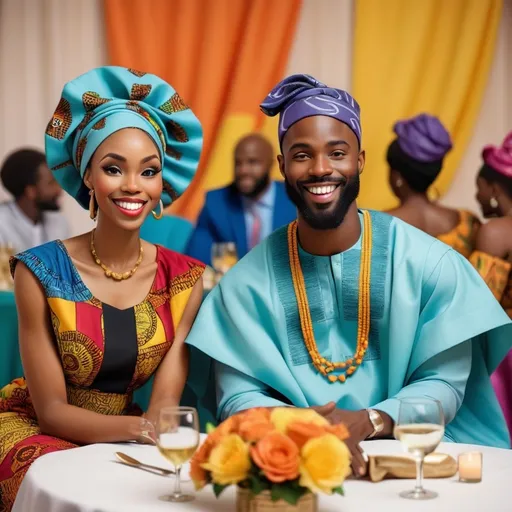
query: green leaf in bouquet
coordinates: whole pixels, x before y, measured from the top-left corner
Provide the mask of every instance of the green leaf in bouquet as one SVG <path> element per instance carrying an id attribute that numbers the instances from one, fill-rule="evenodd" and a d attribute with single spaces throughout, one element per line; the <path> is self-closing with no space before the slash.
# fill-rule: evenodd
<path id="1" fill-rule="evenodd" d="M 334 494 L 338 494 L 342 496 L 344 496 L 344 490 L 342 486 L 340 486 L 335 488 L 334 487 L 333 492 Z"/>
<path id="2" fill-rule="evenodd" d="M 250 476 L 250 484 L 251 492 L 255 495 L 257 495 L 266 490 L 270 490 L 270 486 L 269 483 L 265 480 L 256 475 L 252 474 Z"/>
<path id="3" fill-rule="evenodd" d="M 216 497 L 218 498 L 225 489 L 226 487 L 227 489 L 228 485 L 222 485 L 215 483 L 213 485 L 213 490 Z"/>
<path id="4" fill-rule="evenodd" d="M 296 487 L 288 483 L 284 484 L 273 484 L 271 491 L 271 497 L 272 501 L 277 501 L 281 499 L 292 505 L 296 505 L 298 500 L 307 492 L 307 489 L 300 487 Z"/>
<path id="5" fill-rule="evenodd" d="M 207 436 L 208 435 L 212 433 L 216 428 L 216 427 L 213 423 L 209 422 L 207 422 L 205 428 Z"/>

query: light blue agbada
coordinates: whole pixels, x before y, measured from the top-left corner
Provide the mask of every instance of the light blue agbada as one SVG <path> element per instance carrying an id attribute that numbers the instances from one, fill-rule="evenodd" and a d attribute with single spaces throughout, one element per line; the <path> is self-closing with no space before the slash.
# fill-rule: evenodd
<path id="1" fill-rule="evenodd" d="M 464 258 L 443 243 L 393 217 L 371 211 L 373 246 L 371 268 L 371 328 L 368 352 L 360 368 L 344 383 L 330 383 L 313 368 L 303 340 L 289 262 L 286 227 L 277 231 L 240 261 L 210 294 L 201 308 L 187 342 L 216 360 L 218 415 L 222 419 L 249 407 L 291 404 L 304 407 L 335 401 L 339 408 L 353 410 L 371 407 L 384 411 L 397 420 L 398 397 L 427 396 L 440 400 L 447 421 L 446 440 L 509 448 L 510 443 L 506 425 L 488 377 L 512 346 L 512 323 L 481 278 Z M 359 275 L 361 238 L 349 251 L 329 257 L 314 256 L 299 249 L 317 345 L 323 357 L 336 361 L 351 357 L 355 349 L 357 333 Z M 205 380 L 190 383 L 201 397 L 206 391 Z"/>

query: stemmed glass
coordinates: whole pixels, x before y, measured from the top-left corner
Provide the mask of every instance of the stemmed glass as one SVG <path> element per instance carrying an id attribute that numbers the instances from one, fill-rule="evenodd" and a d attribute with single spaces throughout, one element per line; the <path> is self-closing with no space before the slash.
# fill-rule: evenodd
<path id="1" fill-rule="evenodd" d="M 212 252 L 211 256 L 212 264 L 213 268 L 220 274 L 225 274 L 237 261 L 236 245 L 232 242 L 224 242 L 222 243 L 216 243 L 212 244 Z"/>
<path id="2" fill-rule="evenodd" d="M 199 432 L 199 424 L 197 410 L 191 407 L 178 407 L 166 407 L 161 409 L 159 415 L 156 428 L 157 446 L 160 452 L 165 458 L 169 460 L 174 467 L 175 473 L 175 481 L 174 490 L 172 494 L 160 497 L 160 500 L 174 502 L 186 502 L 194 500 L 193 496 L 182 493 L 181 489 L 180 474 L 182 465 L 190 459 L 195 452 L 198 446 L 200 437 Z"/>
<path id="3" fill-rule="evenodd" d="M 400 497 L 417 500 L 425 500 L 437 497 L 437 493 L 423 489 L 423 466 L 425 456 L 434 451 L 442 440 L 444 433 L 444 415 L 440 401 L 428 398 L 402 398 L 400 402 L 399 414 L 394 431 L 395 438 L 399 440 L 407 451 L 414 457 L 416 464 L 416 484 L 413 490 L 400 493 Z"/>

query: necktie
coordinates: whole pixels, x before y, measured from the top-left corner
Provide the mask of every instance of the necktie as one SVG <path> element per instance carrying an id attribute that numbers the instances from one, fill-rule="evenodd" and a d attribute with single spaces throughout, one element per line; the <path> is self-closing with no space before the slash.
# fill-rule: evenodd
<path id="1" fill-rule="evenodd" d="M 251 211 L 253 218 L 253 222 L 251 234 L 250 239 L 250 245 L 249 249 L 253 248 L 260 242 L 261 234 L 261 219 L 257 211 L 256 207 L 253 207 Z"/>

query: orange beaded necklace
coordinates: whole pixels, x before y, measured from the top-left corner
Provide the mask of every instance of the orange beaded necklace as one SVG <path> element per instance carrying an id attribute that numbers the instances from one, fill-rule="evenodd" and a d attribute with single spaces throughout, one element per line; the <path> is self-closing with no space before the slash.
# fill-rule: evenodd
<path id="1" fill-rule="evenodd" d="M 307 350 L 316 369 L 331 382 L 345 382 L 347 377 L 353 374 L 362 362 L 367 351 L 370 327 L 370 288 L 372 244 L 371 217 L 368 211 L 363 211 L 364 230 L 362 239 L 361 262 L 359 280 L 358 319 L 358 328 L 357 345 L 353 357 L 341 362 L 330 361 L 321 356 L 316 345 L 304 278 L 299 257 L 297 237 L 297 221 L 292 222 L 288 228 L 288 245 L 291 271 L 294 288 L 299 310 L 299 314 L 302 332 Z M 342 372 L 337 375 L 328 375 L 335 370 Z"/>

